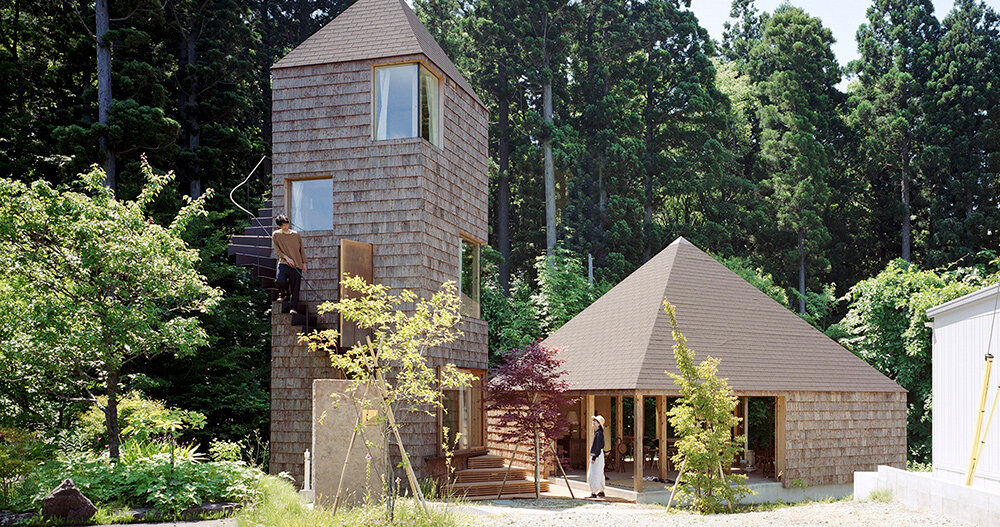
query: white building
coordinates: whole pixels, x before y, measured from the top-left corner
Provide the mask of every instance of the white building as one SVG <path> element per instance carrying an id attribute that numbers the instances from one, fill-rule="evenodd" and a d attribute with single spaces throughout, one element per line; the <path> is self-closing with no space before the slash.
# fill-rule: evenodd
<path id="1" fill-rule="evenodd" d="M 982 428 L 987 428 L 991 408 L 998 393 L 1000 377 L 1000 312 L 997 308 L 998 286 L 994 285 L 927 310 L 933 329 L 933 390 L 932 453 L 934 478 L 963 484 L 969 461 L 986 363 L 985 356 L 989 350 L 996 358 L 993 364 Z M 972 486 L 1000 493 L 1000 402 L 989 429 Z"/>

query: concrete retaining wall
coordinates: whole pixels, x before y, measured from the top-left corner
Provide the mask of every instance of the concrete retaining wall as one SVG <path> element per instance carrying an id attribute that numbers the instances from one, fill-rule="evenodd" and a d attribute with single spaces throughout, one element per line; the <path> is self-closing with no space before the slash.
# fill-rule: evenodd
<path id="1" fill-rule="evenodd" d="M 955 483 L 936 477 L 932 473 L 910 472 L 886 466 L 879 466 L 877 472 L 861 472 L 855 474 L 854 493 L 855 499 L 867 499 L 873 490 L 885 489 L 891 492 L 893 498 L 908 506 L 929 509 L 962 520 L 975 523 L 982 526 L 1000 527 L 1000 493 Z"/>

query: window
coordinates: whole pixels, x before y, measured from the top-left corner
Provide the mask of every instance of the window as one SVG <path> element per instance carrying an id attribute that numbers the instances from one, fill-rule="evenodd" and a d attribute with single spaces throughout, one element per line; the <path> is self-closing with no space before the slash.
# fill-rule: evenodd
<path id="1" fill-rule="evenodd" d="M 440 143 L 440 128 L 439 79 L 431 71 L 419 64 L 405 64 L 401 65 L 379 67 L 375 69 L 375 86 L 373 114 L 373 138 L 377 140 L 416 137 L 421 137 L 436 145 Z"/>
<path id="2" fill-rule="evenodd" d="M 331 230 L 333 221 L 333 193 L 332 178 L 320 179 L 296 180 L 290 181 L 290 219 L 293 229 L 301 231 Z"/>
<path id="3" fill-rule="evenodd" d="M 469 317 L 480 318 L 480 244 L 460 236 L 460 285 L 461 315 Z"/>
<path id="4" fill-rule="evenodd" d="M 472 386 L 458 390 L 444 390 L 443 409 L 441 413 L 441 424 L 440 439 L 444 440 L 444 427 L 448 430 L 447 444 L 457 451 L 466 450 L 484 447 L 484 424 L 483 385 L 486 371 L 480 370 L 460 369 L 460 371 L 473 374 L 477 377 Z M 458 433 L 458 442 L 454 441 Z"/>

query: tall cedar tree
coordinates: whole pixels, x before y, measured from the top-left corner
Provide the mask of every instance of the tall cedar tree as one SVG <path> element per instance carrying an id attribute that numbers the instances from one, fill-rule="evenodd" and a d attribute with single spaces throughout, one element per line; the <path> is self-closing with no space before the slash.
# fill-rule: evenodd
<path id="1" fill-rule="evenodd" d="M 959 0 L 943 22 L 944 34 L 939 43 L 930 83 L 933 95 L 934 171 L 924 193 L 929 202 L 930 226 L 927 263 L 934 266 L 955 261 L 984 249 L 994 250 L 1000 243 L 1000 134 L 1000 49 L 1000 18 L 995 10 L 973 0 Z"/>
<path id="2" fill-rule="evenodd" d="M 867 12 L 868 22 L 860 27 L 856 35 L 861 57 L 850 66 L 858 75 L 858 86 L 852 94 L 852 122 L 863 134 L 865 176 L 879 205 L 870 211 L 882 221 L 872 225 L 887 224 L 894 220 L 899 223 L 901 248 L 897 254 L 906 261 L 911 260 L 911 190 L 919 157 L 929 136 L 926 111 L 933 105 L 928 88 L 937 42 L 940 37 L 940 25 L 933 12 L 931 0 L 876 0 Z M 890 181 L 897 181 L 898 200 L 880 194 L 891 187 Z"/>
<path id="3" fill-rule="evenodd" d="M 830 176 L 833 140 L 831 131 L 836 127 L 839 100 L 843 95 L 835 88 L 840 79 L 840 71 L 831 47 L 834 41 L 831 31 L 801 9 L 785 5 L 777 9 L 766 23 L 761 41 L 751 51 L 752 70 L 760 103 L 758 114 L 761 121 L 762 156 L 770 169 L 770 177 L 764 183 L 775 223 L 779 229 L 791 235 L 791 250 L 798 272 L 799 314 L 806 314 L 807 272 L 811 269 L 826 269 L 829 264 L 824 255 L 824 249 L 831 237 L 823 219 L 830 196 L 827 180 Z"/>
<path id="4" fill-rule="evenodd" d="M 568 433 L 570 423 L 566 417 L 566 409 L 576 401 L 566 394 L 570 388 L 568 381 L 563 379 L 562 360 L 558 358 L 558 350 L 536 341 L 520 349 L 511 350 L 492 374 L 487 386 L 486 411 L 492 413 L 501 425 L 494 431 L 504 442 L 518 444 L 530 441 L 534 444 L 535 468 L 535 495 L 539 498 L 540 469 L 543 451 L 551 454 L 551 449 L 545 449 L 541 442 L 549 442 Z"/>

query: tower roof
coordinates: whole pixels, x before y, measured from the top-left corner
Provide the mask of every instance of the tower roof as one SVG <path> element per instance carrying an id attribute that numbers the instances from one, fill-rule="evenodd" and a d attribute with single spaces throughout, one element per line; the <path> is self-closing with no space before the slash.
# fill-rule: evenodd
<path id="1" fill-rule="evenodd" d="M 665 371 L 677 373 L 670 322 L 663 308 L 664 299 L 675 305 L 679 327 L 699 362 L 710 355 L 721 360 L 719 372 L 736 392 L 768 391 L 900 392 L 904 389 L 683 238 L 679 238 L 547 338 L 544 343 L 558 348 L 573 390 L 642 390 L 675 392 L 677 388 Z"/>
<path id="2" fill-rule="evenodd" d="M 473 97 L 479 104 L 483 104 L 474 90 L 423 25 L 415 14 L 403 0 L 359 0 L 308 38 L 275 64 L 271 69 L 277 69 L 420 54 L 424 55 L 447 76 Z"/>

